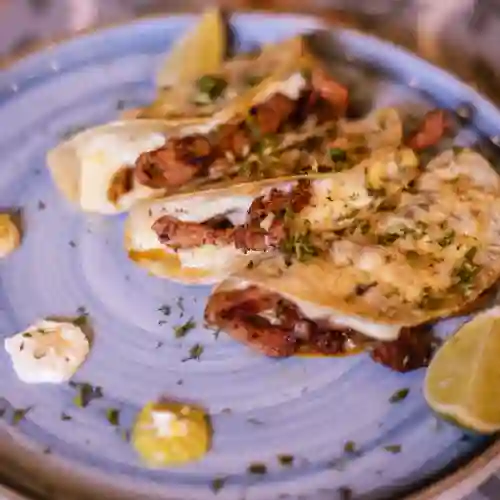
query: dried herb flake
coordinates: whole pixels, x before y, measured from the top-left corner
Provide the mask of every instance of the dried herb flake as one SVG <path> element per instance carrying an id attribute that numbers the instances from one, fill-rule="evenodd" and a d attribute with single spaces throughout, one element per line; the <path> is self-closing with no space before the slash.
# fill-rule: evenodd
<path id="1" fill-rule="evenodd" d="M 158 311 L 162 313 L 163 315 L 168 316 L 171 314 L 171 306 L 164 304 L 158 308 Z"/>
<path id="2" fill-rule="evenodd" d="M 189 356 L 186 358 L 182 359 L 182 363 L 190 360 L 197 360 L 199 361 L 202 354 L 204 350 L 204 348 L 201 344 L 197 343 L 190 348 L 189 352 Z"/>
<path id="3" fill-rule="evenodd" d="M 121 411 L 116 408 L 108 408 L 106 411 L 106 417 L 109 423 L 114 426 L 118 426 L 120 422 L 120 412 Z"/>
<path id="4" fill-rule="evenodd" d="M 218 477 L 213 479 L 211 483 L 211 487 L 212 491 L 216 494 L 224 487 L 226 482 L 227 482 L 227 478 L 225 477 Z"/>
<path id="5" fill-rule="evenodd" d="M 404 388 L 397 391 L 389 398 L 389 402 L 392 404 L 398 403 L 404 400 L 408 395 L 410 391 L 410 389 L 408 388 Z"/>
<path id="6" fill-rule="evenodd" d="M 31 406 L 23 409 L 14 409 L 12 416 L 12 425 L 16 425 L 21 422 L 32 408 Z"/>
<path id="7" fill-rule="evenodd" d="M 328 149 L 328 154 L 331 160 L 337 162 L 345 161 L 347 157 L 346 152 L 345 150 L 340 148 L 334 147 Z"/>
<path id="8" fill-rule="evenodd" d="M 193 317 L 191 317 L 187 322 L 182 325 L 174 327 L 175 338 L 181 338 L 186 336 L 189 332 L 190 331 L 196 327 L 196 322 L 195 322 Z"/>
<path id="9" fill-rule="evenodd" d="M 102 398 L 103 396 L 102 388 L 98 386 L 93 386 L 87 383 L 77 383 L 73 382 L 69 384 L 76 389 L 77 393 L 73 399 L 74 404 L 79 407 L 84 408 L 89 404 L 92 400 Z"/>
<path id="10" fill-rule="evenodd" d="M 259 475 L 265 475 L 267 472 L 267 467 L 265 464 L 256 462 L 249 465 L 247 470 L 250 474 Z"/>
<path id="11" fill-rule="evenodd" d="M 287 467 L 288 467 L 292 466 L 295 458 L 293 455 L 283 454 L 277 456 L 278 460 L 282 466 Z"/>
<path id="12" fill-rule="evenodd" d="M 351 441 L 347 441 L 344 445 L 344 452 L 347 453 L 351 454 L 356 453 L 356 446 L 355 442 Z"/>

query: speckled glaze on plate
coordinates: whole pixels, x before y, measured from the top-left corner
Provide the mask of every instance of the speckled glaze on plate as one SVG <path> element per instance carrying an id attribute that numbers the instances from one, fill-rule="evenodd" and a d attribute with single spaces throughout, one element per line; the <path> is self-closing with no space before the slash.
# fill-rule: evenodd
<path id="1" fill-rule="evenodd" d="M 220 333 L 218 338 L 200 326 L 208 287 L 184 287 L 150 277 L 128 260 L 122 245 L 123 217 L 86 216 L 68 205 L 57 192 L 45 167 L 45 153 L 69 131 L 113 119 L 123 104 L 132 107 L 153 97 L 153 72 L 170 44 L 196 21 L 193 16 L 174 16 L 142 21 L 88 35 L 31 56 L 0 74 L 0 153 L 0 206 L 21 209 L 25 235 L 20 249 L 0 263 L 0 338 L 21 330 L 38 318 L 49 316 L 73 316 L 81 306 L 88 310 L 95 333 L 90 357 L 74 379 L 103 387 L 104 397 L 81 410 L 72 403 L 75 390 L 67 385 L 27 386 L 16 379 L 5 351 L 0 349 L 0 409 L 5 409 L 0 428 L 0 474 L 4 480 L 50 498 L 205 499 L 216 497 L 211 488 L 214 477 L 227 478 L 216 498 L 258 500 L 282 498 L 322 500 L 351 497 L 367 500 L 401 498 L 476 454 L 489 442 L 437 421 L 425 404 L 421 391 L 424 370 L 401 376 L 373 363 L 366 355 L 347 358 L 270 360 L 255 354 Z M 491 137 L 500 131 L 500 114 L 492 105 L 449 75 L 391 45 L 352 31 L 338 29 L 321 41 L 332 57 L 341 52 L 348 61 L 332 65 L 334 70 L 343 66 L 348 78 L 358 78 L 356 68 L 370 64 L 359 87 L 374 98 L 374 105 L 397 104 L 427 106 L 427 97 L 451 109 L 467 103 L 474 108 L 473 125 L 460 134 L 462 143 L 476 140 L 476 131 Z M 213 449 L 202 461 L 177 469 L 151 470 L 142 467 L 122 431 L 129 428 L 135 414 L 146 402 L 164 395 L 196 402 L 208 408 L 214 427 Z M 322 27 L 316 19 L 303 16 L 244 14 L 232 17 L 240 47 L 245 48 Z M 193 317 L 199 326 L 182 339 L 175 339 L 172 328 Z M 121 409 L 121 428 L 114 427 L 106 420 L 106 408 Z M 200 361 L 183 361 L 195 342 L 205 346 Z M 32 408 L 17 426 L 11 426 L 13 408 Z M 402 387 L 411 390 L 405 400 L 391 405 L 390 396 Z M 267 475 L 251 475 L 246 470 L 254 462 L 266 464 Z M 457 319 L 440 324 L 441 333 L 453 332 L 461 320 Z M 294 455 L 293 463 L 286 466 L 278 460 L 279 455 Z M 165 303 L 173 309 L 168 317 L 160 309 Z M 355 442 L 355 453 L 349 451 L 348 441 Z M 60 419 L 63 412 L 71 416 L 71 420 Z"/>

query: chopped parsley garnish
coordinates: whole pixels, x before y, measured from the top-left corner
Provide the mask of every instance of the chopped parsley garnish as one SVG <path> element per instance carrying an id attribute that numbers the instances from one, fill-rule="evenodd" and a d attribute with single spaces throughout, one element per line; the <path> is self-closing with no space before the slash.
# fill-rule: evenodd
<path id="1" fill-rule="evenodd" d="M 106 417 L 109 423 L 114 426 L 118 426 L 120 422 L 120 411 L 116 408 L 108 408 L 106 411 Z"/>
<path id="2" fill-rule="evenodd" d="M 193 317 L 191 317 L 187 322 L 182 325 L 174 327 L 175 338 L 181 338 L 186 336 L 189 332 L 190 331 L 196 327 L 196 322 L 195 322 Z"/>
<path id="3" fill-rule="evenodd" d="M 84 408 L 89 404 L 92 400 L 102 398 L 103 396 L 102 388 L 98 386 L 93 386 L 87 383 L 80 383 L 70 382 L 70 385 L 76 389 L 77 393 L 73 399 L 74 404 L 79 407 Z"/>
<path id="4" fill-rule="evenodd" d="M 347 441 L 344 445 L 344 452 L 352 454 L 352 453 L 356 453 L 356 444 L 352 441 Z"/>
<path id="5" fill-rule="evenodd" d="M 392 404 L 398 403 L 404 400 L 408 395 L 410 391 L 410 389 L 408 388 L 404 388 L 397 391 L 389 398 L 389 402 Z"/>
<path id="6" fill-rule="evenodd" d="M 455 231 L 453 230 L 449 230 L 439 241 L 438 239 L 438 244 L 443 248 L 450 245 L 453 241 L 455 237 Z"/>
<path id="7" fill-rule="evenodd" d="M 478 274 L 480 270 L 480 266 L 474 263 L 473 260 L 477 252 L 477 247 L 472 247 L 467 251 L 461 264 L 454 270 L 454 274 L 458 281 L 458 284 L 463 287 L 465 292 L 467 292 L 477 274 Z"/>
<path id="8" fill-rule="evenodd" d="M 63 412 L 62 412 L 60 417 L 62 421 L 68 421 L 72 420 L 72 417 L 69 415 Z"/>
<path id="9" fill-rule="evenodd" d="M 259 475 L 265 475 L 267 472 L 267 467 L 265 464 L 256 462 L 249 465 L 248 469 L 247 469 L 250 474 Z"/>
<path id="10" fill-rule="evenodd" d="M 264 422 L 256 418 L 252 417 L 251 417 L 247 419 L 247 422 L 253 425 L 260 426 L 260 425 L 264 425 Z"/>
<path id="11" fill-rule="evenodd" d="M 158 311 L 162 313 L 163 315 L 168 316 L 171 314 L 171 306 L 164 304 L 158 308 Z"/>
<path id="12" fill-rule="evenodd" d="M 282 466 L 289 467 L 293 465 L 294 459 L 294 455 L 282 454 L 277 456 L 278 460 Z"/>
<path id="13" fill-rule="evenodd" d="M 340 148 L 334 147 L 328 149 L 328 154 L 331 160 L 337 162 L 345 161 L 347 157 L 346 152 L 345 150 Z"/>
<path id="14" fill-rule="evenodd" d="M 213 479 L 211 483 L 211 487 L 212 491 L 216 494 L 222 489 L 227 481 L 227 477 L 218 477 Z"/>
<path id="15" fill-rule="evenodd" d="M 199 93 L 197 100 L 197 102 L 204 103 L 208 103 L 213 101 L 220 97 L 226 88 L 227 84 L 226 80 L 217 76 L 205 75 L 197 80 L 197 86 Z"/>
<path id="16" fill-rule="evenodd" d="M 31 338 L 33 336 L 32 333 L 28 332 L 26 332 L 21 335 L 25 338 Z"/>
<path id="17" fill-rule="evenodd" d="M 281 245 L 281 250 L 288 261 L 295 259 L 302 262 L 306 261 L 319 254 L 318 248 L 313 244 L 310 229 L 303 232 L 288 236 Z"/>
<path id="18" fill-rule="evenodd" d="M 16 425 L 21 422 L 32 408 L 33 407 L 26 407 L 28 408 L 20 409 L 16 409 L 13 411 L 12 418 L 12 425 Z"/>
<path id="19" fill-rule="evenodd" d="M 397 444 L 393 444 L 395 445 L 390 445 L 384 446 L 384 450 L 388 452 L 393 454 L 397 454 L 401 452 L 402 450 L 402 446 Z"/>
<path id="20" fill-rule="evenodd" d="M 189 356 L 186 358 L 182 359 L 182 363 L 190 360 L 197 360 L 199 361 L 202 354 L 204 350 L 204 348 L 201 344 L 197 343 L 190 348 L 189 352 Z"/>

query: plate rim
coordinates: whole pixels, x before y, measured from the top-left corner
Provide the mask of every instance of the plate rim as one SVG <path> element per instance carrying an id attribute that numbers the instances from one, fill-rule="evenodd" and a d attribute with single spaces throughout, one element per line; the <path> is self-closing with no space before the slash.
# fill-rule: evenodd
<path id="1" fill-rule="evenodd" d="M 450 473 L 444 473 L 443 477 L 421 487 L 416 491 L 405 495 L 401 500 L 456 500 L 472 493 L 481 485 L 500 471 L 500 437 L 495 437 L 487 447 Z M 393 46 L 408 55 L 419 59 L 436 69 L 471 88 L 470 83 L 463 80 L 460 76 L 428 59 L 404 46 L 359 28 L 354 16 L 349 12 L 341 9 L 312 7 L 305 10 L 291 6 L 267 8 L 260 7 L 255 9 L 242 7 L 222 10 L 230 15 L 269 15 L 277 18 L 291 16 L 310 21 L 330 29 L 336 27 L 343 28 L 367 38 L 372 38 Z M 29 47 L 0 58 L 0 71 L 7 71 L 17 64 L 25 61 L 41 52 L 55 48 L 78 39 L 149 21 L 200 15 L 200 9 L 182 7 L 141 15 L 132 15 L 118 21 L 104 22 L 85 28 L 73 33 L 68 33 L 37 41 Z M 5 500 L 55 500 L 30 485 L 20 484 L 15 480 L 8 480 L 0 474 L 0 494 L 5 496 Z M 489 104 L 498 109 L 489 96 L 473 87 L 473 91 Z M 83 479 L 82 474 L 75 471 L 76 475 Z M 59 494 L 51 489 L 50 494 Z"/>

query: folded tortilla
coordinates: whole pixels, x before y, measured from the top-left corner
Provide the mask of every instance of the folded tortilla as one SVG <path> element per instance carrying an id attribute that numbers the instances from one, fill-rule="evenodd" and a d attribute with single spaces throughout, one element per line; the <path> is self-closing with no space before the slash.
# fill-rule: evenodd
<path id="1" fill-rule="evenodd" d="M 300 237 L 303 232 L 318 234 L 329 234 L 346 228 L 366 217 L 386 200 L 400 193 L 418 174 L 418 159 L 411 149 L 402 147 L 396 149 L 386 148 L 375 151 L 366 159 L 344 171 L 231 185 L 196 193 L 188 193 L 139 204 L 132 209 L 126 222 L 125 235 L 125 245 L 131 259 L 148 269 L 152 274 L 186 283 L 213 283 L 219 281 L 247 264 L 260 254 L 280 251 L 282 245 L 288 253 L 291 241 L 286 240 L 263 251 L 246 251 L 233 241 L 215 242 L 184 248 L 175 248 L 167 242 L 162 243 L 152 227 L 160 218 L 166 216 L 187 225 L 197 223 L 202 226 L 215 218 L 226 218 L 234 228 L 247 228 L 249 213 L 254 202 L 260 200 L 267 204 L 271 196 L 289 195 L 304 185 L 310 197 L 298 213 L 290 215 L 286 204 L 263 214 L 258 231 L 267 237 L 274 223 L 289 217 L 286 223 L 291 238 Z"/>
<path id="2" fill-rule="evenodd" d="M 378 340 L 395 340 L 403 329 L 412 328 L 466 311 L 487 290 L 495 284 L 500 276 L 500 177 L 480 154 L 469 150 L 444 152 L 430 162 L 411 188 L 402 191 L 392 205 L 355 221 L 339 238 L 332 240 L 327 251 L 321 255 L 302 260 L 287 261 L 280 256 L 255 260 L 251 268 L 242 268 L 217 288 L 208 303 L 206 315 L 213 327 L 221 327 L 239 340 L 252 344 L 252 339 L 243 337 L 241 329 L 218 313 L 222 300 L 228 300 L 222 293 L 256 287 L 264 293 L 274 293 L 298 307 L 304 317 L 316 322 L 328 323 L 333 328 L 349 329 Z"/>
<path id="3" fill-rule="evenodd" d="M 48 153 L 47 162 L 55 183 L 64 196 L 85 211 L 107 214 L 119 213 L 128 210 L 136 201 L 166 194 L 166 190 L 151 189 L 142 185 L 136 180 L 133 170 L 135 163 L 141 154 L 162 148 L 170 137 L 179 137 L 208 134 L 221 125 L 246 118 L 252 106 L 263 103 L 277 93 L 283 93 L 296 101 L 306 82 L 301 73 L 313 63 L 308 55 L 302 55 L 302 39 L 293 39 L 264 51 L 255 71 L 266 69 L 266 78 L 227 101 L 208 115 L 186 120 L 180 115 L 173 119 L 140 119 L 119 121 L 86 130 L 64 141 Z M 200 188 L 200 184 L 219 182 L 206 179 L 196 179 L 187 189 Z M 168 192 L 176 192 L 183 189 L 173 189 Z M 254 68 L 253 62 L 249 67 Z"/>

